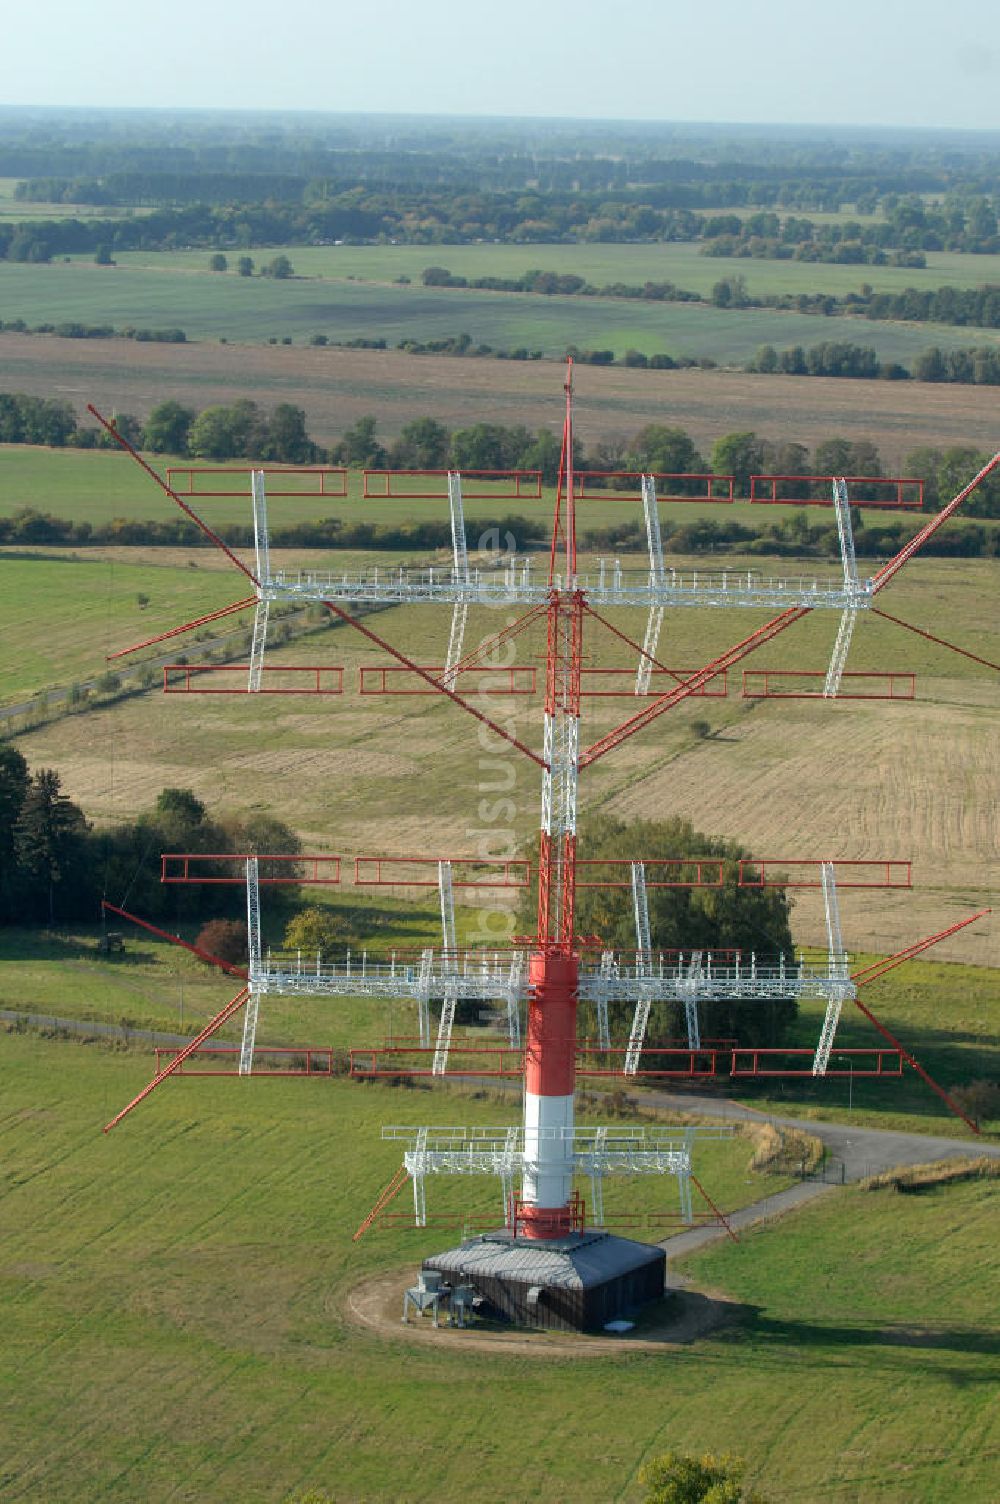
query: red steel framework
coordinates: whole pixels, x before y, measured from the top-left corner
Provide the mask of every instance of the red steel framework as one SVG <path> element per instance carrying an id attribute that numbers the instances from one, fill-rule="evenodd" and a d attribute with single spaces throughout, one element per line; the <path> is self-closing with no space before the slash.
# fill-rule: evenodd
<path id="1" fill-rule="evenodd" d="M 912 888 L 912 863 L 908 860 L 851 860 L 831 859 L 825 860 L 766 858 L 741 858 L 738 862 L 738 884 L 742 887 L 822 888 L 821 868 L 824 864 L 833 867 L 838 888 Z M 810 869 L 814 876 L 797 875 L 805 868 Z"/>
<path id="2" fill-rule="evenodd" d="M 439 888 L 438 870 L 442 862 L 450 863 L 452 871 L 452 884 L 454 888 L 520 889 L 529 886 L 531 869 L 529 861 L 522 859 L 494 859 L 475 857 L 447 856 L 443 857 L 379 856 L 357 855 L 355 859 L 354 885 L 358 887 L 377 887 Z"/>
<path id="3" fill-rule="evenodd" d="M 750 479 L 750 502 L 756 504 L 812 506 L 831 506 L 831 486 L 835 479 L 841 479 L 849 486 L 888 489 L 889 494 L 872 499 L 859 500 L 856 504 L 864 508 L 920 511 L 923 507 L 924 481 L 920 479 L 894 477 L 770 475 L 753 475 Z M 794 486 L 801 494 L 789 495 L 778 492 Z"/>
<path id="4" fill-rule="evenodd" d="M 330 1077 L 334 1075 L 336 1052 L 333 1047 L 261 1047 L 255 1049 L 253 1066 L 247 1074 L 264 1078 Z M 204 1046 L 203 1051 L 186 1057 L 173 1074 L 221 1077 L 239 1075 L 240 1047 L 214 1044 Z M 159 1074 L 166 1064 L 172 1064 L 181 1052 L 179 1048 L 155 1047 L 156 1070 Z M 273 1060 L 277 1063 L 264 1069 L 258 1068 L 259 1063 Z M 184 1069 L 194 1060 L 200 1062 L 191 1069 Z M 221 1062 L 230 1062 L 226 1067 Z"/>
<path id="5" fill-rule="evenodd" d="M 708 473 L 683 473 L 620 471 L 576 470 L 574 481 L 574 501 L 603 500 L 641 500 L 643 476 L 651 476 L 656 484 L 657 501 L 669 503 L 703 503 L 732 504 L 735 500 L 735 480 L 733 476 Z"/>
<path id="6" fill-rule="evenodd" d="M 579 773 L 812 611 L 811 605 L 789 607 L 585 748 L 578 746 L 585 616 L 609 626 L 578 588 L 575 507 L 579 483 L 573 471 L 572 365 L 570 361 L 565 386 L 565 419 L 551 543 L 548 605 L 534 606 L 506 629 L 508 639 L 545 611 L 547 626 L 545 742 L 542 755 L 389 643 L 333 599 L 323 600 L 324 607 L 542 768 L 543 810 L 539 847 L 537 930 L 529 960 L 528 1011 L 525 1057 L 525 1191 L 514 1213 L 516 1226 L 528 1237 L 547 1240 L 570 1231 L 580 1216 L 565 1141 L 553 1152 L 563 1125 L 572 1124 L 577 1042 L 576 1011 L 580 942 L 575 930 L 576 854 L 576 781 Z M 1000 462 L 998 453 L 964 489 L 877 571 L 871 583 L 872 594 L 878 594 Z M 254 573 L 91 405 L 91 413 L 247 578 L 259 589 Z M 215 1031 L 248 1001 L 246 987 L 106 1126 L 112 1127 L 167 1076 L 177 1072 Z M 842 863 L 857 876 L 842 886 L 910 886 L 908 862 Z M 770 859 L 740 866 L 740 882 L 757 887 L 779 881 L 768 870 L 780 866 L 784 885 L 818 887 L 821 879 L 788 882 L 787 870 L 803 863 Z M 858 974 L 859 987 L 981 916 L 977 914 Z M 891 1045 L 972 1128 L 970 1120 L 863 1004 L 857 1004 Z M 193 860 L 219 861 L 218 855 L 183 856 L 185 879 Z M 678 677 L 648 653 L 642 652 L 658 670 Z M 432 493 L 400 492 L 410 496 L 447 494 L 446 486 Z M 756 1072 L 764 1052 L 750 1053 Z M 775 502 L 778 483 L 796 478 L 773 476 Z M 880 1054 L 874 1074 L 885 1074 Z M 382 495 L 394 494 L 388 477 Z M 503 492 L 492 488 L 483 493 L 492 498 Z"/>
<path id="7" fill-rule="evenodd" d="M 398 696 L 431 695 L 439 693 L 424 676 L 440 678 L 448 672 L 445 665 L 423 666 L 420 676 L 397 664 L 361 665 L 359 675 L 359 693 L 371 696 Z M 533 666 L 514 666 L 496 668 L 485 665 L 473 665 L 450 671 L 449 682 L 471 679 L 470 689 L 481 695 L 528 696 L 535 694 L 536 672 Z"/>
<path id="8" fill-rule="evenodd" d="M 813 1048 L 714 1047 L 705 1045 L 697 1049 L 684 1046 L 643 1048 L 642 1062 L 635 1074 L 635 1080 L 708 1080 L 720 1078 L 812 1077 Z M 442 1075 L 433 1069 L 433 1047 L 391 1045 L 350 1049 L 350 1075 L 356 1079 L 429 1078 Z M 525 1071 L 525 1053 L 505 1046 L 469 1045 L 464 1042 L 452 1046 L 446 1076 L 461 1079 L 521 1079 Z M 900 1048 L 854 1047 L 834 1050 L 825 1074 L 832 1078 L 870 1079 L 902 1076 L 904 1053 Z M 575 1043 L 575 1075 L 582 1079 L 621 1078 L 626 1044 L 606 1048 Z"/>

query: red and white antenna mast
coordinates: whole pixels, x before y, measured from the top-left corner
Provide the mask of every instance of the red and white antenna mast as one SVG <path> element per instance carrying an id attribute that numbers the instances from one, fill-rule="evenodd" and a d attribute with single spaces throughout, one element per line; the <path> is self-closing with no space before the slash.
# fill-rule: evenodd
<path id="1" fill-rule="evenodd" d="M 838 610 L 842 622 L 823 693 L 838 695 L 854 619 L 983 479 L 1000 464 L 1000 453 L 871 580 L 857 577 L 845 482 L 835 482 L 833 496 L 842 548 L 842 580 L 763 579 L 748 572 L 667 571 L 663 563 L 654 475 L 639 476 L 649 551 L 649 569 L 630 573 L 601 565 L 586 578 L 578 573 L 575 508 L 581 477 L 574 475 L 572 366 L 566 364 L 565 414 L 547 581 L 532 578 L 529 560 L 509 559 L 502 569 L 472 567 L 466 553 L 460 475 L 446 476 L 454 543 L 452 568 L 285 573 L 272 567 L 267 541 L 263 471 L 252 475 L 257 571 L 240 561 L 171 486 L 135 456 L 166 492 L 251 581 L 255 593 L 224 611 L 257 608 L 248 691 L 270 693 L 262 674 L 269 603 L 319 603 L 387 654 L 422 690 L 441 694 L 541 767 L 537 929 L 527 951 L 503 965 L 496 956 L 459 959 L 448 923 L 453 875 L 450 861 L 426 858 L 438 869 L 446 941 L 439 954 L 425 950 L 419 969 L 391 964 L 326 963 L 308 976 L 279 957 L 264 956 L 252 935 L 246 988 L 218 1016 L 221 1023 L 245 1004 L 254 1024 L 263 993 L 410 999 L 444 998 L 433 1073 L 445 1072 L 456 997 L 490 1001 L 506 996 L 513 1017 L 526 992 L 525 1099 L 521 1130 L 386 1130 L 387 1136 L 411 1141 L 403 1163 L 413 1180 L 417 1220 L 423 1222 L 423 1180 L 426 1173 L 496 1173 L 511 1201 L 513 1235 L 535 1242 L 562 1239 L 583 1224 L 572 1186 L 576 1175 L 589 1174 L 599 1210 L 603 1174 L 672 1173 L 679 1181 L 682 1209 L 690 1216 L 691 1130 L 580 1129 L 574 1124 L 578 1001 L 592 1002 L 606 1022 L 608 1001 L 634 1003 L 635 1015 L 624 1071 L 635 1075 L 651 1003 L 684 1001 L 692 1065 L 699 1050 L 698 1001 L 819 998 L 829 1005 L 812 1072 L 824 1075 L 843 1001 L 853 1000 L 870 975 L 850 976 L 840 946 L 835 862 L 814 862 L 826 904 L 830 954 L 824 966 L 764 965 L 710 952 L 653 966 L 643 863 L 631 863 L 637 934 L 635 965 L 583 960 L 576 925 L 578 775 L 815 609 Z M 461 692 L 462 679 L 493 645 L 510 641 L 545 618 L 547 638 L 542 753 Z M 580 735 L 585 621 L 623 640 L 639 657 L 635 691 L 642 707 L 586 747 Z M 669 669 L 655 657 L 660 618 L 671 605 L 771 609 L 779 613 L 697 671 Z M 353 605 L 449 604 L 453 611 L 452 644 L 443 670 L 420 665 L 351 613 Z M 524 613 L 478 649 L 462 657 L 458 645 L 468 605 L 521 605 Z M 644 648 L 600 614 L 606 608 L 639 607 L 648 613 Z M 747 885 L 765 885 L 772 861 L 748 866 Z M 906 864 L 886 862 L 884 879 L 853 886 L 898 886 L 890 871 Z M 702 886 L 699 862 L 694 880 L 670 878 L 650 886 Z M 253 1029 L 245 1038 L 240 1068 L 252 1069 Z M 132 448 L 92 407 L 91 411 L 124 449 Z M 666 688 L 650 693 L 651 669 Z M 499 886 L 515 886 L 507 863 Z M 177 1068 L 171 1064 L 135 1099 Z M 243 858 L 249 883 L 252 857 Z"/>

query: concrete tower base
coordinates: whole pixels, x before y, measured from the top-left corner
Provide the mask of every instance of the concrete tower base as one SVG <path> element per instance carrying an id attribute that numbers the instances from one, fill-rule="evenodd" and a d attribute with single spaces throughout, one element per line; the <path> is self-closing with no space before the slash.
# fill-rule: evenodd
<path id="1" fill-rule="evenodd" d="M 439 1271 L 450 1284 L 471 1284 L 493 1315 L 524 1327 L 581 1331 L 601 1328 L 606 1322 L 626 1316 L 663 1295 L 666 1275 L 666 1255 L 663 1249 L 598 1231 L 575 1233 L 562 1238 L 541 1240 L 515 1237 L 507 1229 L 470 1239 L 459 1247 L 424 1259 L 422 1268 Z"/>

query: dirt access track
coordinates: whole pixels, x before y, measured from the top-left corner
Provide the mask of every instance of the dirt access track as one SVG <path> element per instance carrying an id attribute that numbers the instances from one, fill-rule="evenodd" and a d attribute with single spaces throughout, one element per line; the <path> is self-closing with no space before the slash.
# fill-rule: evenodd
<path id="1" fill-rule="evenodd" d="M 100 341 L 2 333 L 3 390 L 69 399 L 82 417 L 86 403 L 144 418 L 155 404 L 171 397 L 198 409 L 249 397 L 265 408 L 287 401 L 305 409 L 309 433 L 319 442 L 329 443 L 362 415 L 376 414 L 381 438 L 392 439 L 413 417 L 432 416 L 452 428 L 487 422 L 560 430 L 563 410 L 562 379 L 557 362 L 506 362 L 484 359 L 415 356 L 398 352 L 202 343 L 170 345 L 115 339 Z M 752 430 L 766 438 L 800 442 L 810 447 L 835 434 L 876 443 L 886 465 L 897 469 L 906 453 L 919 445 L 968 446 L 992 451 L 997 443 L 996 389 L 985 387 L 755 375 L 717 370 L 652 371 L 582 367 L 577 369 L 578 431 L 585 448 L 600 440 L 629 437 L 646 423 L 658 422 L 686 429 L 706 453 L 715 439 L 732 431 Z"/>

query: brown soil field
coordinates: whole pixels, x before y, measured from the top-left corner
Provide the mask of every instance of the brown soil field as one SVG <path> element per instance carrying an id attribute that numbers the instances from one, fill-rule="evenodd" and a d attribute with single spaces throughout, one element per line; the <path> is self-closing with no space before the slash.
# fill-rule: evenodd
<path id="1" fill-rule="evenodd" d="M 172 346 L 123 340 L 81 341 L 4 333 L 0 342 L 1 389 L 68 398 L 81 411 L 87 403 L 144 417 L 156 403 L 172 397 L 198 407 L 249 396 L 266 407 L 285 400 L 305 409 L 310 434 L 328 443 L 363 414 L 376 413 L 381 436 L 391 439 L 412 417 L 430 415 L 454 428 L 484 421 L 558 429 L 562 419 L 562 377 L 553 362 L 529 363 L 414 356 L 399 352 L 198 344 Z M 643 371 L 588 367 L 577 370 L 578 431 L 586 446 L 602 439 L 628 436 L 651 420 L 682 427 L 705 449 L 721 434 L 748 428 L 770 438 L 801 442 L 810 447 L 835 433 L 876 443 L 887 465 L 897 467 L 906 453 L 919 445 L 968 445 L 992 451 L 1000 440 L 995 393 L 992 388 L 753 375 L 719 370 Z"/>

